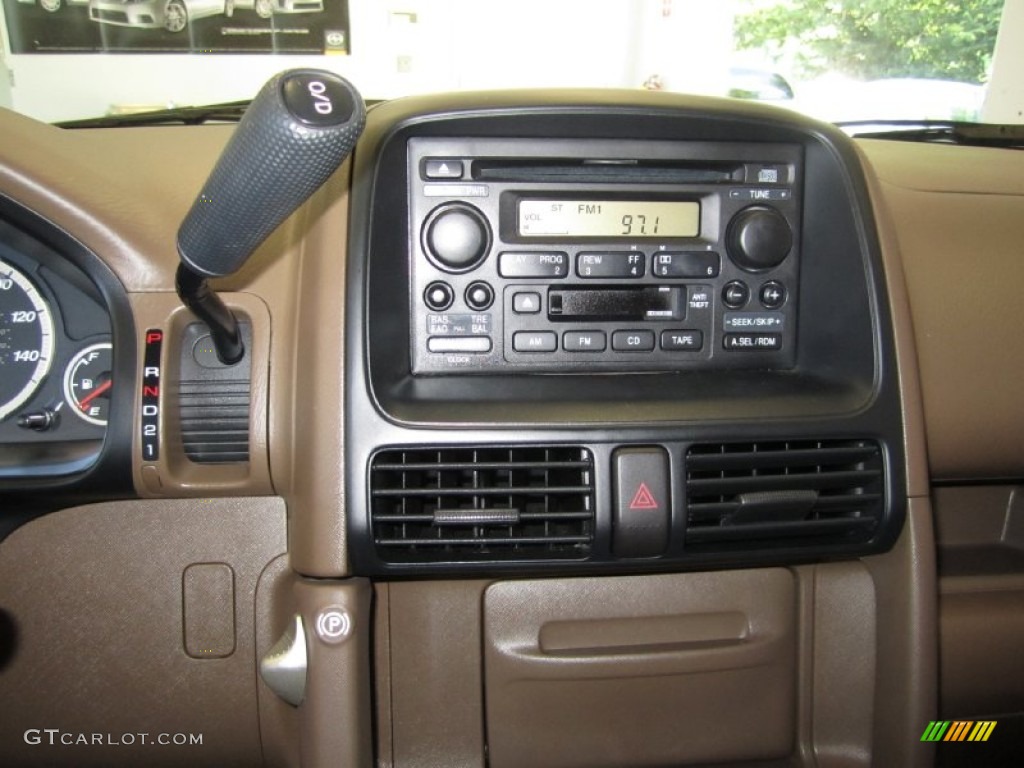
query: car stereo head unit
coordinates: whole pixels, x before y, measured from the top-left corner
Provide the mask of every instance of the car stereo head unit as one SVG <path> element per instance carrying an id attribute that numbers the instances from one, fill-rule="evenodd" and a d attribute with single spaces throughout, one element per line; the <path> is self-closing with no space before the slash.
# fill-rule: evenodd
<path id="1" fill-rule="evenodd" d="M 580 140 L 413 138 L 408 147 L 411 283 L 410 330 L 413 374 L 608 371 L 667 371 L 700 369 L 791 368 L 795 361 L 800 251 L 802 152 L 798 145 L 766 143 Z"/>

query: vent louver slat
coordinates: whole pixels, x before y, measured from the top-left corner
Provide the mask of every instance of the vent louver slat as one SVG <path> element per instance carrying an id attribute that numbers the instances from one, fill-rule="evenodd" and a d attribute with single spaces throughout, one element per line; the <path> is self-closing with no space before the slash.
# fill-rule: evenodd
<path id="1" fill-rule="evenodd" d="M 686 546 L 689 551 L 730 551 L 738 549 L 806 548 L 866 543 L 877 533 L 885 511 L 884 470 L 880 448 L 875 442 L 863 440 L 832 440 L 693 445 L 686 455 L 687 515 Z"/>
<path id="2" fill-rule="evenodd" d="M 378 555 L 385 561 L 397 563 L 474 562 L 549 559 L 579 559 L 588 555 L 594 536 L 593 487 L 593 457 L 582 447 L 526 447 L 508 447 L 387 449 L 373 456 L 370 469 L 371 522 Z"/>

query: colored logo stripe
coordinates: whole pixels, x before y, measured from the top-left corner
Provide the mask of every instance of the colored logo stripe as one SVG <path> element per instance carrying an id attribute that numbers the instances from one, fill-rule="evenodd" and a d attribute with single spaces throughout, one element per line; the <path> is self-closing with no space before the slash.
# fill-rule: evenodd
<path id="1" fill-rule="evenodd" d="M 931 721 L 922 735 L 921 741 L 930 742 L 944 741 L 949 742 L 961 742 L 966 741 L 983 742 L 988 740 L 995 728 L 997 721 Z"/>
<path id="2" fill-rule="evenodd" d="M 966 737 L 973 722 L 969 721 L 954 721 L 943 741 L 963 741 Z"/>
<path id="3" fill-rule="evenodd" d="M 968 738 L 969 741 L 987 741 L 992 733 L 996 725 L 996 721 L 979 721 L 975 726 Z"/>

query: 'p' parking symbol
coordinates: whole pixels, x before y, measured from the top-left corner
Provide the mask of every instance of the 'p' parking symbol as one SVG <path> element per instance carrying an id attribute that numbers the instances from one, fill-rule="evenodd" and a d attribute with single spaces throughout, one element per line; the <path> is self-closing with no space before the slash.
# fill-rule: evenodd
<path id="1" fill-rule="evenodd" d="M 351 620 L 344 608 L 337 606 L 329 606 L 320 610 L 315 621 L 316 634 L 322 641 L 331 644 L 338 644 L 345 640 L 351 632 Z"/>

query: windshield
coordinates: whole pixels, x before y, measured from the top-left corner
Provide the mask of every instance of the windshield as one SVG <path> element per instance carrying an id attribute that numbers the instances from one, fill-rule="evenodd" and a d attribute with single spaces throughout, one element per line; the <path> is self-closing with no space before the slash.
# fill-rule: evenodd
<path id="1" fill-rule="evenodd" d="M 250 98 L 273 72 L 298 65 L 329 68 L 352 80 L 368 100 L 380 100 L 418 93 L 473 89 L 540 87 L 598 87 L 643 88 L 756 100 L 776 104 L 828 121 L 953 120 L 1024 123 L 1024 2 L 995 0 L 553 0 L 60 0 L 3 0 L 3 59 L 0 63 L 0 104 L 48 122 Z"/>

